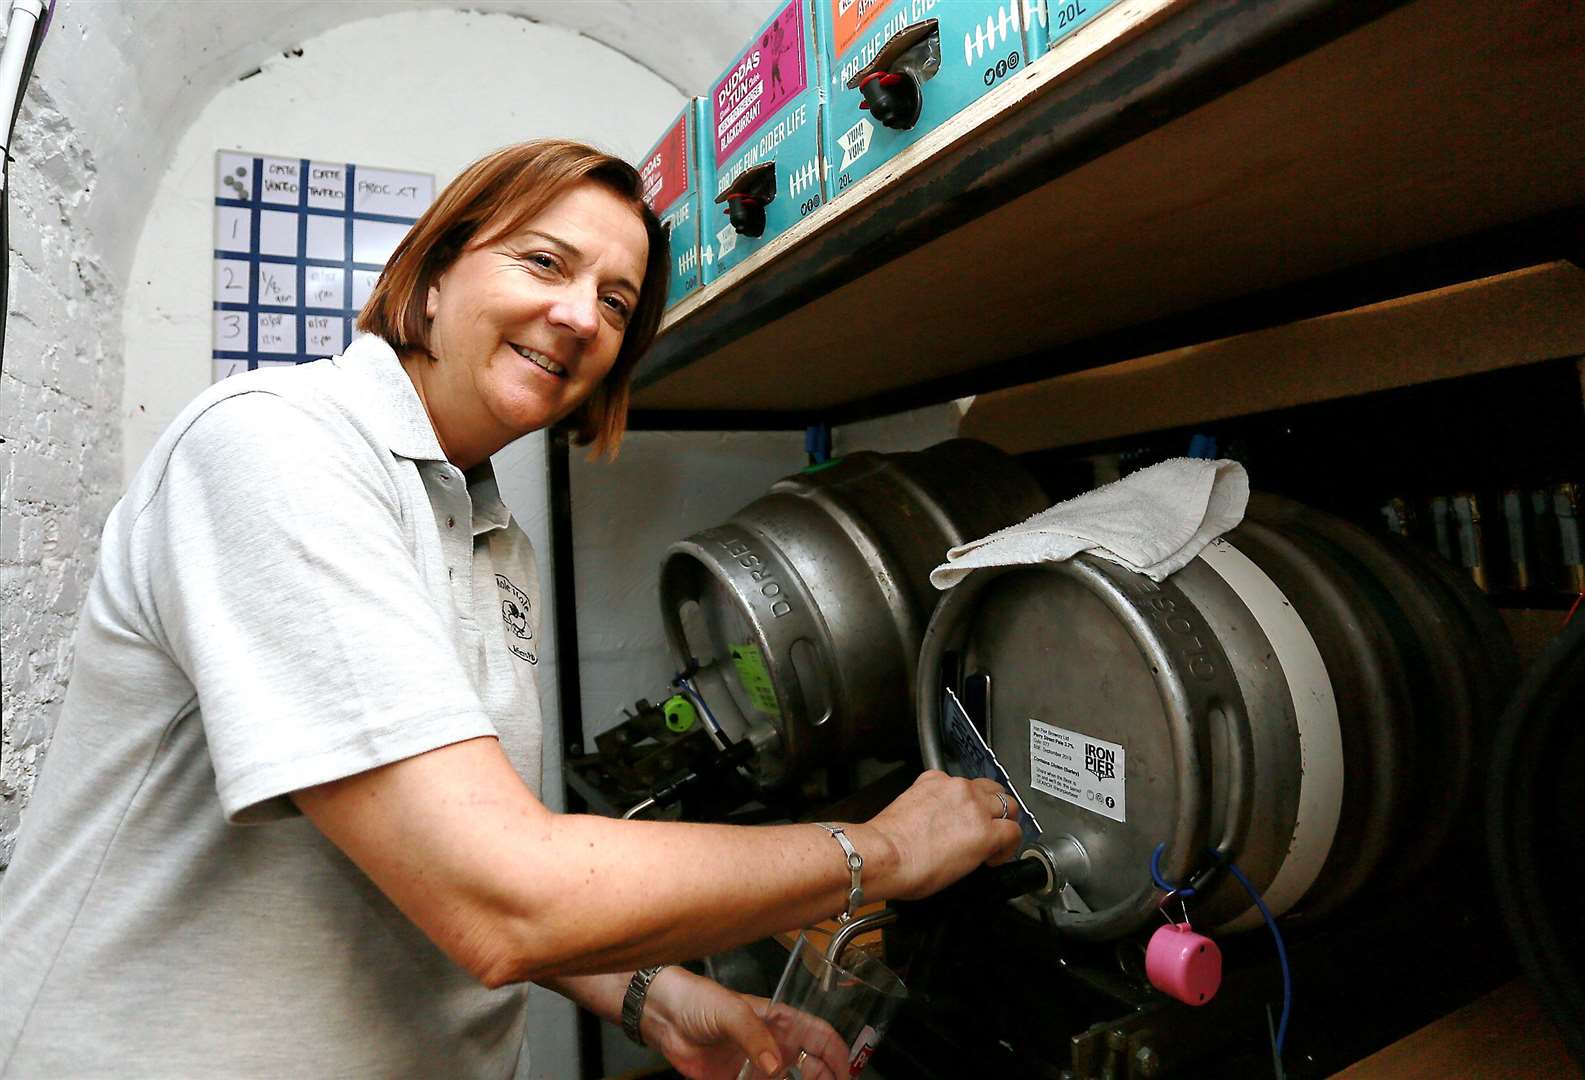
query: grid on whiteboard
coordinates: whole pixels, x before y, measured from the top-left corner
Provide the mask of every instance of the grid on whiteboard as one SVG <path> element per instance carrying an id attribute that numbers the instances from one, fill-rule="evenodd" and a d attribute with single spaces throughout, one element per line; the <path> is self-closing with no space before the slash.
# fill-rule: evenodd
<path id="1" fill-rule="evenodd" d="M 339 353 L 352 338 L 354 322 L 395 245 L 434 199 L 434 175 L 221 150 L 216 157 L 213 330 L 212 360 L 215 381 L 244 370 L 301 363 Z"/>

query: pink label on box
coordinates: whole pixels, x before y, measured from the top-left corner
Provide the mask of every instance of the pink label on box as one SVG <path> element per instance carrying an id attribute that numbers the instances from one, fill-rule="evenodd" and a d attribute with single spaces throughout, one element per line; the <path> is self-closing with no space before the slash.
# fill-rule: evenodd
<path id="1" fill-rule="evenodd" d="M 689 116 L 685 111 L 675 126 L 653 150 L 640 169 L 644 199 L 657 214 L 664 214 L 688 188 L 687 131 Z"/>
<path id="2" fill-rule="evenodd" d="M 712 87 L 713 136 L 718 166 L 782 107 L 804 90 L 806 85 L 803 0 L 793 0 L 766 28 L 730 72 Z"/>

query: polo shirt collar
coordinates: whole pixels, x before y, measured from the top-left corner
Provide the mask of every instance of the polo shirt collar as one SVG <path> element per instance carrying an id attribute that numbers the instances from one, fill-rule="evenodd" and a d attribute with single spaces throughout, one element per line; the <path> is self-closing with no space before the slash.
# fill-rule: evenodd
<path id="1" fill-rule="evenodd" d="M 446 459 L 430 419 L 416 390 L 392 347 L 382 339 L 372 334 L 365 334 L 355 339 L 336 360 L 337 365 L 362 374 L 373 382 L 382 405 L 373 422 L 383 431 L 390 450 L 399 456 L 422 461 L 442 461 Z"/>
<path id="2" fill-rule="evenodd" d="M 466 473 L 469 495 L 472 506 L 473 533 L 475 537 L 492 530 L 506 527 L 511 519 L 509 510 L 500 496 L 498 483 L 491 463 L 488 459 Z"/>
<path id="3" fill-rule="evenodd" d="M 396 455 L 418 461 L 446 461 L 445 456 L 421 399 L 391 346 L 378 336 L 366 334 L 354 340 L 336 360 L 337 365 L 361 373 L 375 384 L 377 398 L 383 404 L 372 422 L 384 431 L 389 448 Z M 474 536 L 507 526 L 511 522 L 510 512 L 502 499 L 492 465 L 488 459 L 466 472 Z"/>

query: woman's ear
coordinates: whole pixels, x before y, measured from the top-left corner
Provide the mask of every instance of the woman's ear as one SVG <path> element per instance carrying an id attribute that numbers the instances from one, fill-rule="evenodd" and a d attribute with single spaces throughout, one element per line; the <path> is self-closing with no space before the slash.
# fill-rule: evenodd
<path id="1" fill-rule="evenodd" d="M 426 297 L 425 314 L 427 318 L 431 319 L 435 318 L 438 311 L 439 299 L 438 285 L 430 285 L 427 290 Z"/>

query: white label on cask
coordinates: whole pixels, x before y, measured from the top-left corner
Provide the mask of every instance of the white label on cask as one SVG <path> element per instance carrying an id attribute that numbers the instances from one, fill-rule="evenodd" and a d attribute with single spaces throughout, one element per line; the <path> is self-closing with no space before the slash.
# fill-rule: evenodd
<path id="1" fill-rule="evenodd" d="M 1125 781 L 1125 751 L 1121 745 L 1030 719 L 1030 787 L 1118 822 L 1126 822 Z"/>

